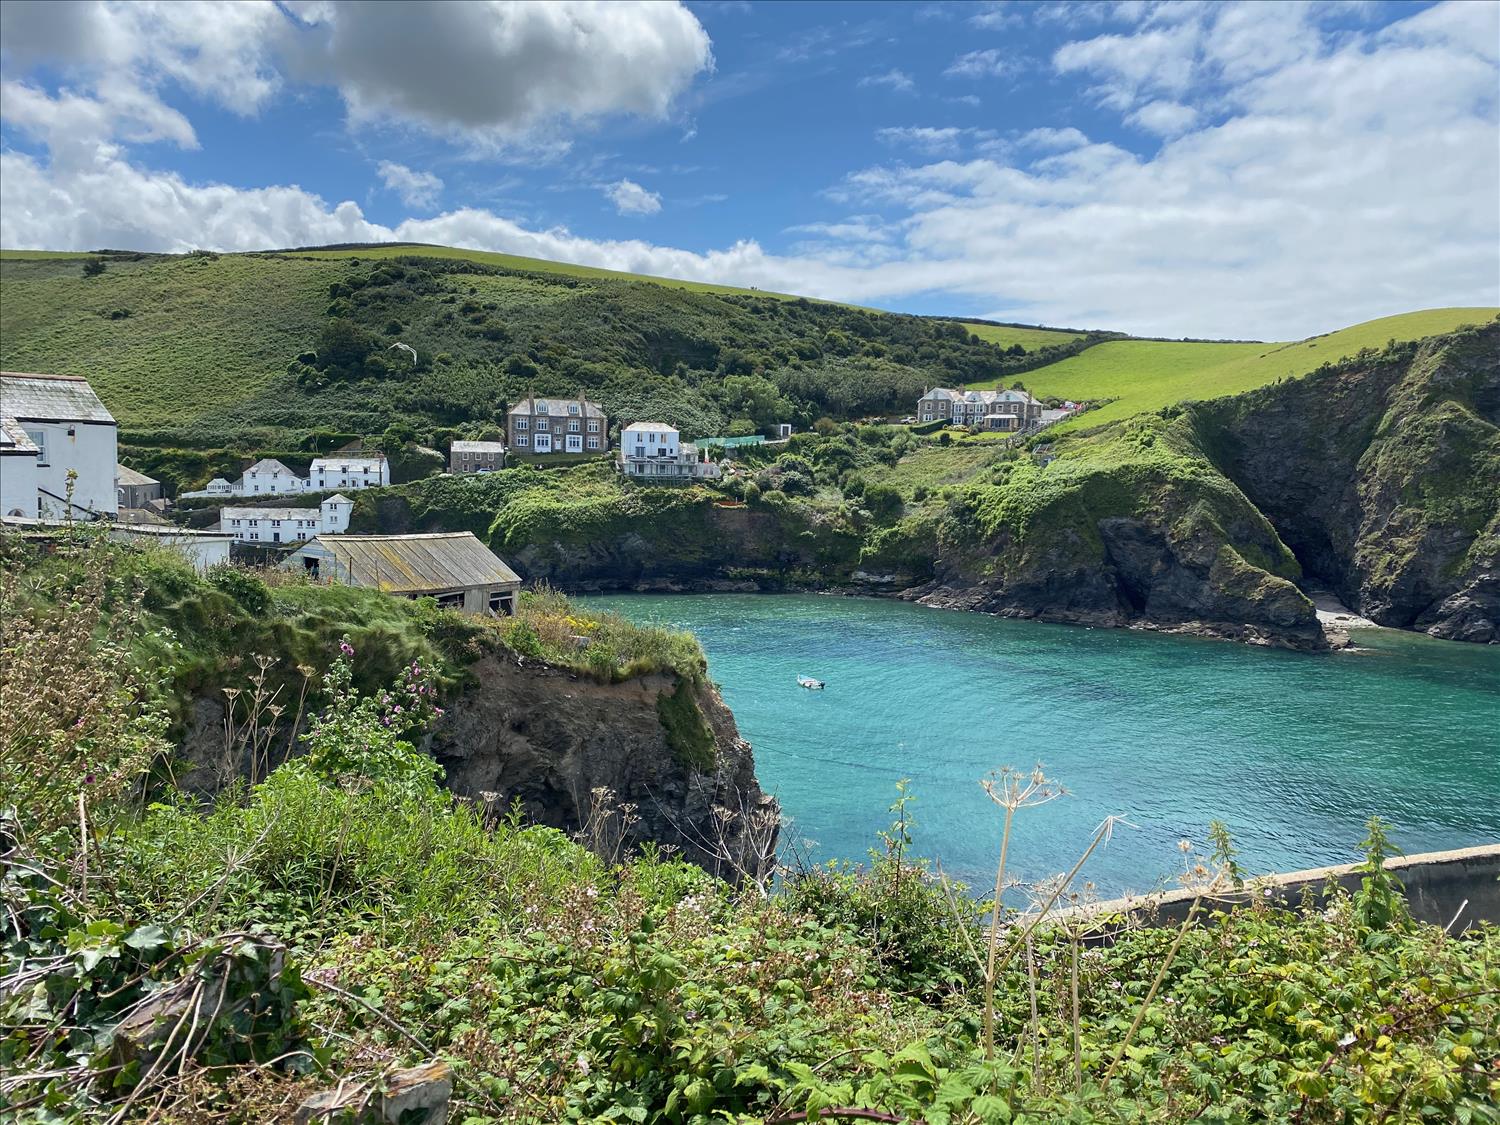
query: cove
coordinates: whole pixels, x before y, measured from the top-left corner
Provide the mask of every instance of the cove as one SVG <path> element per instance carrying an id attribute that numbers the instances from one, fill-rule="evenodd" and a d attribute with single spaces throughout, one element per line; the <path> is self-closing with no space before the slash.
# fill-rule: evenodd
<path id="1" fill-rule="evenodd" d="M 632 620 L 689 629 L 701 639 L 713 677 L 754 749 L 760 781 L 782 801 L 790 841 L 805 845 L 814 861 L 862 860 L 887 822 L 898 779 L 911 778 L 916 851 L 971 885 L 992 880 L 1001 818 L 978 784 L 992 768 L 1042 763 L 1069 795 L 1018 816 L 1010 866 L 1019 879 L 1039 879 L 1069 868 L 1106 815 L 1129 820 L 1081 873 L 1102 896 L 1169 885 L 1180 867 L 1179 840 L 1189 838 L 1205 850 L 1209 820 L 1226 821 L 1248 871 L 1290 870 L 1355 860 L 1365 819 L 1377 813 L 1395 824 L 1394 839 L 1409 853 L 1500 840 L 1500 647 L 1458 644 L 1390 630 L 1360 630 L 1357 652 L 1308 655 L 1186 637 L 1013 621 L 880 599 L 803 595 L 603 595 L 586 599 L 591 608 L 615 610 Z M 827 680 L 822 693 L 797 687 L 798 674 Z"/>

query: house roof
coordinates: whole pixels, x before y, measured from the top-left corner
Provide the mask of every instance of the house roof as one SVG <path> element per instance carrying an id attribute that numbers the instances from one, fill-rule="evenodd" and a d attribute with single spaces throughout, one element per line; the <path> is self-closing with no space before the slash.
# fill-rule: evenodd
<path id="1" fill-rule="evenodd" d="M 144 474 L 123 465 L 117 464 L 116 471 L 116 481 L 117 485 L 135 486 L 160 484 L 160 482 Z"/>
<path id="2" fill-rule="evenodd" d="M 318 535 L 312 541 L 335 560 L 352 584 L 375 587 L 389 593 L 420 594 L 499 584 L 519 584 L 521 578 L 470 532 L 402 535 Z"/>
<path id="3" fill-rule="evenodd" d="M 924 399 L 940 399 L 955 400 L 961 397 L 958 391 L 946 388 L 932 388 L 925 392 L 922 397 Z"/>
<path id="4" fill-rule="evenodd" d="M 529 396 L 519 401 L 509 409 L 508 414 L 513 415 L 521 414 L 528 415 L 536 413 L 535 405 L 544 404 L 546 408 L 543 412 L 549 415 L 567 415 L 571 406 L 581 406 L 580 416 L 595 418 L 605 418 L 603 410 L 598 405 L 586 400 L 536 397 Z"/>
<path id="5" fill-rule="evenodd" d="M 38 448 L 25 432 L 18 421 L 11 417 L 0 417 L 0 454 L 22 454 L 33 455 L 38 452 Z"/>
<path id="6" fill-rule="evenodd" d="M 69 421 L 115 424 L 115 420 L 96 395 L 85 378 L 73 376 L 9 372 L 0 372 L 0 413 L 19 420 L 31 419 L 64 422 Z"/>
<path id="7" fill-rule="evenodd" d="M 222 477 L 214 477 L 209 483 L 207 487 L 212 487 L 216 485 L 221 485 L 226 487 L 230 487 L 230 482 L 226 479 Z"/>
<path id="8" fill-rule="evenodd" d="M 356 456 L 321 457 L 314 458 L 311 463 L 311 471 L 333 469 L 346 470 L 351 467 L 359 468 L 368 467 L 374 468 L 384 464 L 386 459 L 383 455 L 362 455 Z"/>
<path id="9" fill-rule="evenodd" d="M 495 441 L 465 440 L 453 440 L 449 451 L 451 452 L 504 453 L 506 448 L 503 442 Z"/>
<path id="10" fill-rule="evenodd" d="M 664 422 L 642 421 L 627 425 L 622 432 L 643 431 L 669 431 L 677 434 L 677 429 Z"/>
<path id="11" fill-rule="evenodd" d="M 320 504 L 327 504 L 341 502 L 348 504 L 354 503 L 350 498 L 340 493 L 337 493 L 324 499 Z"/>
<path id="12" fill-rule="evenodd" d="M 224 519 L 232 519 L 236 518 L 262 520 L 292 520 L 317 519 L 320 511 L 316 508 L 265 507 L 257 506 L 226 506 L 220 509 L 221 525 Z"/>
<path id="13" fill-rule="evenodd" d="M 245 473 L 260 471 L 271 473 L 281 473 L 296 477 L 295 473 L 281 462 L 273 458 L 264 458 L 257 461 L 247 469 Z"/>

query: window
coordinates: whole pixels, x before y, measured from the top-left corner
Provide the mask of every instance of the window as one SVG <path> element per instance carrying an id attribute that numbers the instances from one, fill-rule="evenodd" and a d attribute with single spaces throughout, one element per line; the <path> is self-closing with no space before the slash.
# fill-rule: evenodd
<path id="1" fill-rule="evenodd" d="M 569 415 L 577 415 L 581 412 L 578 404 L 569 404 Z"/>
<path id="2" fill-rule="evenodd" d="M 578 433 L 580 430 L 580 424 L 578 420 L 569 420 L 568 425 L 568 433 Z"/>
<path id="3" fill-rule="evenodd" d="M 587 439 L 588 450 L 598 450 L 600 443 L 598 438 L 592 436 Z"/>
<path id="4" fill-rule="evenodd" d="M 539 431 L 548 431 L 550 428 L 548 419 L 538 419 L 536 422 L 536 429 Z"/>
<path id="5" fill-rule="evenodd" d="M 600 424 L 597 420 L 590 420 L 587 424 L 588 433 L 599 433 Z"/>
<path id="6" fill-rule="evenodd" d="M 537 402 L 535 405 L 535 413 L 540 414 L 548 414 L 548 404 L 545 402 Z"/>
<path id="7" fill-rule="evenodd" d="M 462 609 L 464 602 L 464 593 L 460 591 L 436 595 L 436 601 L 438 608 L 453 609 Z"/>
<path id="8" fill-rule="evenodd" d="M 41 466 L 49 465 L 47 442 L 47 435 L 45 431 L 35 430 L 25 430 L 26 435 L 37 447 L 37 463 Z"/>
<path id="9" fill-rule="evenodd" d="M 517 418 L 515 421 L 515 426 L 518 431 L 527 431 L 530 426 L 530 421 L 526 418 Z"/>
<path id="10" fill-rule="evenodd" d="M 280 527 L 282 522 L 280 519 L 274 519 L 270 522 L 272 527 Z"/>
<path id="11" fill-rule="evenodd" d="M 634 456 L 639 457 L 645 456 L 645 447 L 638 443 L 635 447 L 635 451 Z"/>
<path id="12" fill-rule="evenodd" d="M 516 439 L 516 444 L 520 447 L 527 447 L 529 444 L 529 437 L 525 434 L 519 434 Z"/>
<path id="13" fill-rule="evenodd" d="M 231 527 L 241 527 L 241 519 L 231 519 Z"/>
<path id="14" fill-rule="evenodd" d="M 252 540 L 258 540 L 259 536 L 258 532 L 251 531 L 249 534 L 248 538 Z"/>

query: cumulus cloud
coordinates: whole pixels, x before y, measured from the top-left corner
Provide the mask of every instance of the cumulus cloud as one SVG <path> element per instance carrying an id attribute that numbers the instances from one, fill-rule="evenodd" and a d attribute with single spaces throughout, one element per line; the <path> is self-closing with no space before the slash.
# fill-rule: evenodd
<path id="1" fill-rule="evenodd" d="M 301 72 L 311 78 L 314 67 L 331 71 L 355 123 L 394 122 L 497 146 L 520 141 L 559 122 L 580 122 L 620 113 L 659 119 L 667 115 L 674 101 L 712 61 L 708 36 L 696 18 L 680 3 L 578 3 L 556 0 L 543 4 L 481 0 L 459 4 L 433 4 L 394 0 L 346 0 L 333 6 L 302 43 Z"/>
<path id="2" fill-rule="evenodd" d="M 385 187 L 395 193 L 406 205 L 426 209 L 435 206 L 444 185 L 442 180 L 433 173 L 414 170 L 402 164 L 390 161 L 381 161 L 377 170 Z"/>
<path id="3" fill-rule="evenodd" d="M 620 215 L 649 215 L 659 213 L 662 207 L 660 194 L 650 191 L 628 178 L 604 186 L 603 191 L 605 195 L 614 205 Z"/>
<path id="4" fill-rule="evenodd" d="M 801 232 L 810 243 L 776 254 L 749 239 L 703 253 L 627 240 L 589 240 L 560 227 L 536 230 L 472 207 L 387 226 L 370 222 L 354 202 L 329 202 L 291 185 L 241 189 L 152 170 L 107 143 L 51 160 L 17 151 L 0 152 L 0 244 L 18 247 L 248 250 L 301 244 L 402 239 L 478 248 L 694 280 L 725 282 L 873 304 L 934 292 L 999 318 L 1107 325 L 1137 332 L 1288 339 L 1419 306 L 1499 304 L 1500 148 L 1497 143 L 1500 7 L 1460 3 L 1422 10 L 1378 33 L 1323 32 L 1312 23 L 1274 66 L 1213 89 L 1214 111 L 1143 157 L 1061 127 L 1025 134 L 1011 150 L 985 158 L 863 168 L 838 185 L 850 215 Z M 1186 91 L 1175 95 L 1149 74 L 1131 71 L 1121 118 L 1159 101 L 1192 107 L 1222 66 L 1246 67 L 1242 54 L 1211 43 L 1222 5 L 1191 16 L 1197 37 Z M 47 107 L 31 104 L 28 129 L 48 129 Z M 1134 38 L 1166 29 L 1144 12 Z M 1125 81 L 1119 68 L 1094 70 L 1096 80 Z M 134 126 L 170 135 L 168 124 Z"/>
<path id="5" fill-rule="evenodd" d="M 877 139 L 888 145 L 913 148 L 924 153 L 934 154 L 957 151 L 960 141 L 969 130 L 957 127 L 929 127 L 904 126 L 879 128 L 876 133 Z"/>
<path id="6" fill-rule="evenodd" d="M 709 38 L 697 19 L 679 2 L 555 0 L 542 4 L 495 0 L 439 5 L 406 0 L 308 0 L 279 6 L 269 0 L 183 0 L 118 4 L 7 0 L 0 8 L 0 38 L 7 60 L 24 67 L 48 63 L 68 77 L 67 112 L 78 113 L 85 98 L 96 133 L 138 140 L 142 121 L 172 115 L 159 97 L 169 83 L 241 115 L 257 114 L 289 80 L 336 87 L 354 125 L 390 124 L 424 131 L 490 151 L 510 147 L 558 150 L 566 145 L 566 131 L 615 114 L 662 119 L 696 76 L 713 66 Z M 175 122 L 161 137 L 181 141 Z"/>
<path id="7" fill-rule="evenodd" d="M 1198 119 L 1198 111 L 1192 107 L 1168 100 L 1156 100 L 1139 107 L 1128 115 L 1126 121 L 1144 130 L 1165 137 L 1173 137 L 1186 132 Z"/>

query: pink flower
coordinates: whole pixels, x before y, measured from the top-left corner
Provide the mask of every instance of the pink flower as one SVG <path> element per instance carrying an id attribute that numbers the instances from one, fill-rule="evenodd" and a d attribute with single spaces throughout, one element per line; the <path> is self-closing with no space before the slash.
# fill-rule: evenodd
<path id="1" fill-rule="evenodd" d="M 339 647 L 340 650 L 343 655 L 351 657 L 354 655 L 354 648 L 346 641 L 341 641 Z"/>

